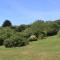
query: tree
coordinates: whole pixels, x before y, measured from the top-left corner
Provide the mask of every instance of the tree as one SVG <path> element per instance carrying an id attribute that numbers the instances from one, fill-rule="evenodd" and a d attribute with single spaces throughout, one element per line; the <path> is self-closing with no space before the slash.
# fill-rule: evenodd
<path id="1" fill-rule="evenodd" d="M 2 26 L 3 27 L 7 27 L 12 26 L 11 22 L 9 20 L 5 20 Z"/>
<path id="2" fill-rule="evenodd" d="M 35 33 L 39 33 L 43 31 L 45 31 L 45 22 L 42 20 L 38 20 L 36 21 L 33 23 L 32 23 L 31 27 L 33 32 Z"/>

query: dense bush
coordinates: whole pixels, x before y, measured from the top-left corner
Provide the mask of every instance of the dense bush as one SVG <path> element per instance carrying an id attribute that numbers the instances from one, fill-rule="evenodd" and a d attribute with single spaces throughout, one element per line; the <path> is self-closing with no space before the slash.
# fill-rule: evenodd
<path id="1" fill-rule="evenodd" d="M 6 20 L 3 24 L 2 26 L 4 26 L 0 28 L 0 45 L 3 45 L 3 43 L 5 47 L 19 47 L 24 46 L 30 43 L 28 42 L 31 41 L 37 41 L 39 39 L 43 39 L 47 36 L 52 36 L 57 34 L 59 29 L 60 29 L 60 20 L 56 21 L 46 21 L 46 22 L 42 20 L 35 21 L 35 22 L 29 25 L 25 25 L 23 24 L 19 26 L 12 26 L 11 22 L 8 20 Z"/>
<path id="2" fill-rule="evenodd" d="M 47 32 L 47 36 L 52 36 L 57 34 L 58 32 L 58 30 L 56 29 L 51 29 L 51 30 Z"/>
<path id="3" fill-rule="evenodd" d="M 15 33 L 15 31 L 14 30 L 8 27 L 4 28 L 1 28 L 0 31 L 0 36 L 5 39 L 7 38 L 11 38 L 9 37 Z"/>
<path id="4" fill-rule="evenodd" d="M 25 38 L 29 38 L 31 35 L 35 34 L 34 33 L 31 28 L 28 28 L 23 31 L 21 32 L 27 37 Z"/>
<path id="5" fill-rule="evenodd" d="M 22 25 L 16 27 L 15 29 L 17 32 L 21 32 L 27 28 L 29 28 L 31 26 L 29 25 L 22 24 Z"/>
<path id="6" fill-rule="evenodd" d="M 16 36 L 17 34 L 16 39 L 16 40 L 20 40 L 21 46 L 25 46 L 25 45 L 29 44 L 28 35 L 24 33 L 17 33 Z"/>
<path id="7" fill-rule="evenodd" d="M 45 29 L 45 25 L 44 21 L 41 20 L 37 20 L 39 21 L 35 21 L 34 24 L 33 22 L 31 26 L 32 30 L 34 33 L 44 31 Z"/>
<path id="8" fill-rule="evenodd" d="M 26 38 L 21 37 L 14 40 L 14 45 L 15 47 L 19 47 L 27 45 L 28 43 L 26 39 Z"/>
<path id="9" fill-rule="evenodd" d="M 0 46 L 3 45 L 4 39 L 0 37 Z"/>
<path id="10" fill-rule="evenodd" d="M 11 38 L 9 37 L 11 36 L 16 32 L 12 29 L 8 27 L 4 27 L 6 28 L 0 28 L 0 45 L 3 45 L 4 40 Z"/>
<path id="11" fill-rule="evenodd" d="M 4 43 L 5 47 L 19 47 L 24 46 L 30 43 L 29 42 L 24 36 L 21 35 L 23 34 L 17 33 L 16 33 L 11 36 L 10 37 L 10 38 L 5 40 Z"/>

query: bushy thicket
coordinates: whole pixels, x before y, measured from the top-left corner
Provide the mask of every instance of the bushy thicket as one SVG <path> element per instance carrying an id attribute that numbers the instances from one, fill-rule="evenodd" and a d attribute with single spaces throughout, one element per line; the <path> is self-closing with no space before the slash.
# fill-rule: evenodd
<path id="1" fill-rule="evenodd" d="M 52 21 L 48 21 L 38 20 L 29 25 L 21 24 L 23 25 L 17 26 L 13 26 L 9 20 L 6 20 L 3 24 L 1 28 L 0 26 L 0 45 L 4 45 L 6 47 L 11 47 L 9 48 L 14 47 L 19 47 L 24 46 L 28 44 L 29 44 L 30 41 L 38 41 L 36 40 L 40 39 L 38 40 L 43 39 L 48 36 L 52 36 L 57 34 L 60 28 L 60 20 Z"/>
<path id="2" fill-rule="evenodd" d="M 57 22 L 53 21 L 48 21 L 46 22 L 39 20 L 35 22 L 34 22 L 31 27 L 33 32 L 38 36 L 36 37 L 43 36 L 45 37 L 46 36 L 52 36 L 57 34 L 59 29 L 59 26 Z M 58 21 L 58 20 L 57 19 L 57 21 Z"/>
<path id="3" fill-rule="evenodd" d="M 28 44 L 29 42 L 27 38 L 22 34 L 24 33 L 19 33 L 9 27 L 4 27 L 6 28 L 0 28 L 0 45 L 4 45 L 6 47 L 15 47 L 24 46 Z"/>
<path id="4" fill-rule="evenodd" d="M 0 28 L 0 45 L 3 45 L 4 40 L 10 38 L 10 35 L 11 37 L 14 33 L 14 30 L 11 29 L 7 27 L 2 28 L 4 27 Z"/>
<path id="5" fill-rule="evenodd" d="M 18 34 L 14 35 L 13 35 L 8 39 L 4 40 L 4 43 L 5 47 L 19 47 L 24 46 L 30 43 L 29 42 L 25 37 L 24 37 Z"/>

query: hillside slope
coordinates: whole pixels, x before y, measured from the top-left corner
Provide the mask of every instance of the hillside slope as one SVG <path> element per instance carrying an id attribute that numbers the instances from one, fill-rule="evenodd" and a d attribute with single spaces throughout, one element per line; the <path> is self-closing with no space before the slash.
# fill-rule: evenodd
<path id="1" fill-rule="evenodd" d="M 6 48 L 2 46 L 1 48 L 0 46 L 0 60 L 60 60 L 60 38 L 57 36 L 51 36 L 53 37 L 49 37 L 45 39 L 36 41 L 35 42 L 31 42 L 28 46 L 26 46 L 19 48 Z"/>

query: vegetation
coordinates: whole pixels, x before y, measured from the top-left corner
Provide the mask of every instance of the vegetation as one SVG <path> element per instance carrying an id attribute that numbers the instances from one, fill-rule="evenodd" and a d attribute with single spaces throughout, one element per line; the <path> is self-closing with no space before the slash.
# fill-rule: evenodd
<path id="1" fill-rule="evenodd" d="M 13 26 L 13 24 L 8 20 L 6 20 L 0 28 L 0 60 L 60 60 L 60 20 L 50 21 L 48 21 L 38 20 L 29 25 L 22 24 L 22 25 L 17 26 Z M 31 42 L 32 41 L 34 42 Z M 19 48 L 20 47 L 22 48 Z"/>
<path id="2" fill-rule="evenodd" d="M 12 26 L 11 22 L 8 20 L 6 20 L 3 24 L 2 26 L 5 27 L 9 26 L 7 27 Z"/>
<path id="3" fill-rule="evenodd" d="M 60 36 L 59 38 L 57 34 L 56 36 L 52 36 L 42 40 L 39 39 L 38 41 L 30 42 L 30 44 L 21 48 L 7 48 L 7 49 L 3 46 L 0 47 L 0 60 L 60 60 Z"/>
<path id="4" fill-rule="evenodd" d="M 30 41 L 35 41 L 46 38 L 49 36 L 53 36 L 58 34 L 60 27 L 60 20 L 52 21 L 48 21 L 38 20 L 29 25 L 27 25 L 23 24 L 19 26 L 13 26 L 13 25 L 9 20 L 5 20 L 5 21 L 1 27 L 0 28 L 0 45 L 4 45 L 4 46 L 9 48 L 14 47 L 19 47 L 23 46 L 28 45 Z"/>

